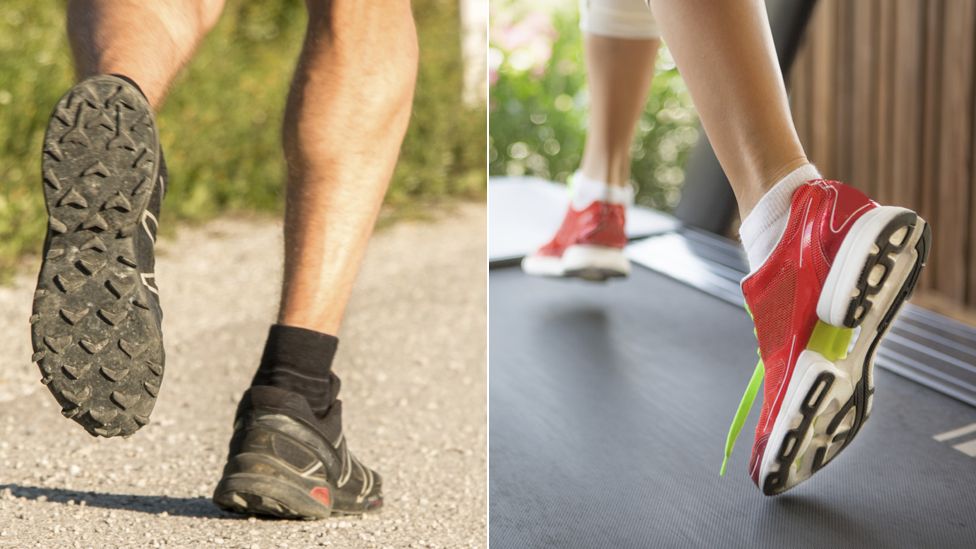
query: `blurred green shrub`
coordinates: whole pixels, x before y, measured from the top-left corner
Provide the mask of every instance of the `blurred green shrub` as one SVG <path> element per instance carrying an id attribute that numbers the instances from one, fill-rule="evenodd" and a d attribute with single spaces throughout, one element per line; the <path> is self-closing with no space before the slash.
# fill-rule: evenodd
<path id="1" fill-rule="evenodd" d="M 284 168 L 278 141 L 284 100 L 306 26 L 303 0 L 264 2 L 229 0 L 218 27 L 209 35 L 189 67 L 181 74 L 160 114 L 159 123 L 172 179 L 164 211 L 165 219 L 205 219 L 224 211 L 279 211 L 282 205 Z M 73 80 L 65 29 L 63 0 L 4 0 L 0 7 L 0 273 L 8 273 L 23 252 L 38 250 L 45 231 L 44 207 L 38 181 L 41 142 L 49 111 Z M 461 104 L 461 65 L 459 15 L 456 0 L 415 0 L 414 6 L 420 38 L 421 60 L 413 117 L 386 203 L 393 213 L 419 210 L 418 205 L 448 197 L 483 197 L 484 191 L 485 142 L 486 124 L 484 107 L 471 108 Z"/>
<path id="2" fill-rule="evenodd" d="M 587 97 L 582 37 L 575 9 L 557 8 L 550 13 L 538 10 L 537 6 L 519 2 L 493 0 L 492 5 L 492 24 L 489 59 L 491 85 L 489 107 L 489 175 L 530 175 L 563 182 L 579 167 L 585 138 Z M 697 118 L 686 89 L 667 50 L 661 48 L 651 92 L 639 123 L 633 147 L 632 178 L 638 186 L 637 203 L 668 211 L 676 205 L 684 178 L 683 167 L 690 148 L 698 138 Z"/>

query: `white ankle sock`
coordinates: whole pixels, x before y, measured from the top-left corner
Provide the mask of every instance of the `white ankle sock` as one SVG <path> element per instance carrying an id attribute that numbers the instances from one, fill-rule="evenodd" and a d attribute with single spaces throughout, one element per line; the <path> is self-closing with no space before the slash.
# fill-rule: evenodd
<path id="1" fill-rule="evenodd" d="M 629 184 L 621 186 L 617 185 L 610 185 L 604 182 L 588 178 L 580 172 L 575 172 L 572 177 L 570 185 L 573 209 L 582 210 L 595 201 L 601 201 L 613 204 L 628 206 L 633 205 L 634 195 L 633 187 Z"/>
<path id="2" fill-rule="evenodd" d="M 750 272 L 755 272 L 766 260 L 781 238 L 788 221 L 791 202 L 794 191 L 809 180 L 822 178 L 813 164 L 806 164 L 791 172 L 775 184 L 759 201 L 740 225 L 739 234 L 747 255 Z"/>

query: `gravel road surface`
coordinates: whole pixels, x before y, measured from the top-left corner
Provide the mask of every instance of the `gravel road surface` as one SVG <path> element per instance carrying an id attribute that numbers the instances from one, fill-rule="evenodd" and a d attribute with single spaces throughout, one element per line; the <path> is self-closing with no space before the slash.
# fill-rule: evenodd
<path id="1" fill-rule="evenodd" d="M 484 547 L 486 523 L 486 292 L 485 212 L 482 206 L 464 205 L 432 222 L 402 222 L 378 232 L 372 243 L 343 328 L 336 368 L 343 381 L 344 420 L 351 447 L 358 457 L 384 475 L 385 508 L 375 515 L 310 522 L 246 518 L 222 512 L 209 500 L 222 468 L 235 405 L 253 373 L 277 299 L 281 250 L 280 225 L 270 221 L 224 219 L 181 231 L 161 243 L 156 271 L 165 313 L 166 375 L 151 423 L 129 439 L 95 439 L 61 415 L 53 397 L 38 382 L 40 374 L 30 360 L 28 316 L 33 288 L 33 265 L 0 292 L 0 547 Z"/>

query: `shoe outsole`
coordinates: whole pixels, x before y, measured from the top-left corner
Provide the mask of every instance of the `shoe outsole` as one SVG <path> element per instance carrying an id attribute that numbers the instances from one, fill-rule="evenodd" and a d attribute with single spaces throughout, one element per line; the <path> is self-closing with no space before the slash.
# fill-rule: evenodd
<path id="1" fill-rule="evenodd" d="M 591 282 L 605 282 L 614 278 L 626 278 L 629 274 L 612 269 L 590 268 L 581 269 L 567 270 L 562 276 L 568 278 L 576 278 Z"/>
<path id="2" fill-rule="evenodd" d="M 335 509 L 324 511 L 312 505 L 298 507 L 284 499 L 278 499 L 268 494 L 269 490 L 265 488 L 256 488 L 251 487 L 238 489 L 226 489 L 214 495 L 214 502 L 222 509 L 232 513 L 253 516 L 273 517 L 278 519 L 311 521 L 340 516 L 358 516 L 370 511 L 346 511 Z"/>
<path id="3" fill-rule="evenodd" d="M 223 478 L 214 493 L 213 500 L 218 507 L 233 513 L 264 516 L 286 519 L 301 520 L 316 520 L 330 517 L 333 513 L 332 508 L 317 501 L 299 487 L 277 479 L 271 476 L 240 473 Z"/>
<path id="4" fill-rule="evenodd" d="M 339 515 L 344 516 L 359 515 L 379 509 L 382 505 L 382 498 L 362 502 L 359 507 L 336 507 L 333 499 L 337 494 L 336 488 L 311 477 L 301 476 L 280 460 L 267 454 L 245 453 L 232 458 L 252 472 L 237 472 L 225 475 L 214 490 L 213 501 L 219 507 L 233 513 L 303 520 L 317 520 Z M 327 503 L 315 498 L 312 494 L 317 489 L 329 494 Z"/>
<path id="5" fill-rule="evenodd" d="M 150 106 L 134 86 L 112 76 L 97 76 L 75 85 L 57 104 L 45 133 L 42 166 L 43 186 L 48 215 L 48 240 L 34 298 L 31 326 L 34 363 L 38 363 L 45 384 L 63 408 L 62 414 L 79 423 L 93 436 L 129 436 L 147 423 L 162 381 L 164 358 L 159 312 L 139 272 L 134 237 L 142 226 L 158 172 L 159 142 Z"/>
<path id="6" fill-rule="evenodd" d="M 844 323 L 846 328 L 855 328 L 861 325 L 874 304 L 874 299 L 881 291 L 893 270 L 897 256 L 903 251 L 917 224 L 922 223 L 921 233 L 915 245 L 916 257 L 915 262 L 881 319 L 863 360 L 861 374 L 850 397 L 833 414 L 825 430 L 830 442 L 818 446 L 813 452 L 810 474 L 816 473 L 839 455 L 857 435 L 869 416 L 874 392 L 873 381 L 873 357 L 879 343 L 883 339 L 904 302 L 910 297 L 925 266 L 931 245 L 931 229 L 918 215 L 909 213 L 895 218 L 880 233 L 858 279 L 856 295 L 852 296 Z M 777 470 L 765 476 L 761 484 L 763 493 L 770 496 L 782 493 L 790 488 L 789 477 L 791 467 L 798 458 L 801 442 L 808 436 L 811 427 L 820 414 L 822 419 L 824 401 L 836 380 L 836 376 L 829 371 L 820 373 L 806 394 L 800 408 L 801 419 L 795 427 L 787 431 L 776 451 Z M 893 237 L 905 228 L 902 240 L 893 242 Z M 772 451 L 775 446 L 768 446 L 766 451 Z M 883 270 L 879 277 L 879 265 Z"/>
<path id="7" fill-rule="evenodd" d="M 605 282 L 614 278 L 625 278 L 629 275 L 630 265 L 622 249 L 598 245 L 577 244 L 567 248 L 561 257 L 529 256 L 522 260 L 522 271 L 529 275 L 553 278 L 578 279 L 590 282 Z"/>

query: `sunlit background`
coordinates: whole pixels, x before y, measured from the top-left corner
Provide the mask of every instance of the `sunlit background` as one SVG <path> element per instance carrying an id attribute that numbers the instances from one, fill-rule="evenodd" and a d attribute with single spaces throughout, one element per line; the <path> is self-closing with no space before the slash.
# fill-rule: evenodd
<path id="1" fill-rule="evenodd" d="M 304 32 L 306 18 L 303 0 L 264 2 L 228 0 L 220 23 L 207 38 L 189 67 L 179 76 L 158 120 L 172 180 L 163 213 L 164 219 L 204 220 L 223 212 L 279 212 L 282 204 L 284 168 L 278 140 L 284 100 Z M 0 149 L 0 276 L 8 275 L 22 253 L 39 251 L 45 228 L 44 206 L 38 182 L 41 140 L 51 108 L 72 82 L 72 70 L 65 32 L 64 0 L 4 0 L 0 5 Z M 421 63 L 413 117 L 387 201 L 385 219 L 424 213 L 429 204 L 460 198 L 482 198 L 484 194 L 485 136 L 485 103 L 469 92 L 465 98 L 462 65 L 484 68 L 483 50 L 463 61 L 459 0 L 414 0 L 420 42 Z M 174 224 L 164 222 L 163 230 L 171 230 Z"/>
<path id="2" fill-rule="evenodd" d="M 588 100 L 582 38 L 578 25 L 577 2 L 571 0 L 530 2 L 523 0 L 492 0 L 490 19 L 489 68 L 490 90 L 489 115 L 490 124 L 489 153 L 490 175 L 529 175 L 563 182 L 579 166 L 585 137 Z M 684 178 L 683 166 L 690 148 L 698 138 L 697 120 L 687 91 L 666 48 L 662 48 L 658 58 L 655 79 L 633 143 L 632 178 L 638 188 L 637 203 L 668 211 L 677 203 Z"/>

